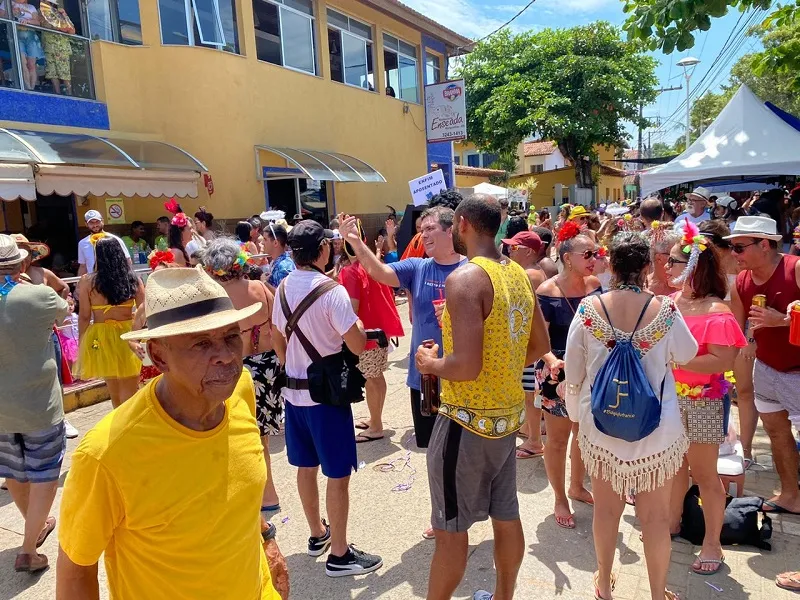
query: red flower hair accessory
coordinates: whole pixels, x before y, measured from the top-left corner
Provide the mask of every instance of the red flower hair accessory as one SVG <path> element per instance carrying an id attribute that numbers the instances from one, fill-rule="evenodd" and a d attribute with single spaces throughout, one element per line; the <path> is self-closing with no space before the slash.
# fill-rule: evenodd
<path id="1" fill-rule="evenodd" d="M 580 227 L 573 221 L 567 221 L 560 229 L 557 238 L 559 242 L 564 242 L 577 236 L 581 233 Z"/>
<path id="2" fill-rule="evenodd" d="M 181 206 L 177 202 L 173 196 L 169 201 L 164 203 L 164 208 L 169 212 L 174 215 L 176 215 L 183 212 Z"/>
<path id="3" fill-rule="evenodd" d="M 151 270 L 155 270 L 158 265 L 166 263 L 175 263 L 175 258 L 173 252 L 169 250 L 164 251 L 155 251 L 151 253 L 148 257 L 149 265 Z"/>
<path id="4" fill-rule="evenodd" d="M 188 225 L 188 219 L 184 212 L 179 212 L 174 215 L 171 221 L 171 225 L 178 226 L 176 227 L 183 228 Z"/>

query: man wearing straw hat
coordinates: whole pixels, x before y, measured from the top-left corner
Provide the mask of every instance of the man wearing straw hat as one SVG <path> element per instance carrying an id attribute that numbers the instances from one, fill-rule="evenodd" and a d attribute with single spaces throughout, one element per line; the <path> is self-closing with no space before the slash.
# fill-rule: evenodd
<path id="1" fill-rule="evenodd" d="M 242 365 L 242 344 L 239 323 L 259 310 L 260 302 L 237 311 L 223 288 L 200 269 L 174 268 L 154 272 L 147 280 L 145 306 L 148 328 L 123 335 L 124 340 L 144 340 L 154 365 L 162 372 L 122 406 L 107 415 L 86 435 L 75 452 L 63 494 L 56 598 L 74 600 L 98 597 L 97 563 L 103 553 L 112 598 L 278 600 L 262 548 L 259 509 L 267 475 L 255 412 L 253 381 Z"/>
<path id="2" fill-rule="evenodd" d="M 738 274 L 735 287 L 731 292 L 731 309 L 742 327 L 748 322 L 750 330 L 747 334 L 751 345 L 743 350 L 747 358 L 755 358 L 753 377 L 755 404 L 771 442 L 774 464 L 781 482 L 781 494 L 764 502 L 764 512 L 800 514 L 800 493 L 797 486 L 798 458 L 795 439 L 792 434 L 792 423 L 800 426 L 800 350 L 789 343 L 789 307 L 800 298 L 800 257 L 779 254 L 782 235 L 777 232 L 776 221 L 766 216 L 742 216 L 736 222 L 731 235 L 724 238 L 731 241 L 731 249 L 742 271 Z M 763 306 L 753 302 L 756 295 L 763 296 Z"/>
<path id="3" fill-rule="evenodd" d="M 61 387 L 58 382 L 54 348 L 51 341 L 53 323 L 64 319 L 69 312 L 67 302 L 47 286 L 26 284 L 21 278 L 22 264 L 28 257 L 27 250 L 19 248 L 12 237 L 0 234 L 0 341 L 0 364 L 4 367 L 0 389 L 0 478 L 6 478 L 8 489 L 25 520 L 25 530 L 21 552 L 16 556 L 15 571 L 36 572 L 48 568 L 48 557 L 37 552 L 55 527 L 55 519 L 48 516 L 57 488 L 61 465 L 66 448 Z"/>

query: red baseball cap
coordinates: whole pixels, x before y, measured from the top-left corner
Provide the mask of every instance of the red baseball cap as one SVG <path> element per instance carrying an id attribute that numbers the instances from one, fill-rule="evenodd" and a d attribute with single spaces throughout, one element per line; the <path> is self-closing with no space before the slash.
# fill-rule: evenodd
<path id="1" fill-rule="evenodd" d="M 529 231 L 524 231 L 517 233 L 513 238 L 501 240 L 503 243 L 509 245 L 522 245 L 534 251 L 538 251 L 542 244 L 541 238 L 536 233 Z"/>

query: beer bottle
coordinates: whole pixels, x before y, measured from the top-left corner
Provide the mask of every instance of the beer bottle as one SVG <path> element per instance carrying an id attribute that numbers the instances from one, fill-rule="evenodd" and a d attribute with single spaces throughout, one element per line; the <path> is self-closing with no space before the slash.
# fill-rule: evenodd
<path id="1" fill-rule="evenodd" d="M 438 376 L 427 374 L 421 375 L 421 402 L 420 411 L 423 416 L 432 416 L 438 413 L 440 402 L 440 385 Z M 422 346 L 426 348 L 432 348 L 435 344 L 434 340 L 430 339 L 422 342 Z"/>

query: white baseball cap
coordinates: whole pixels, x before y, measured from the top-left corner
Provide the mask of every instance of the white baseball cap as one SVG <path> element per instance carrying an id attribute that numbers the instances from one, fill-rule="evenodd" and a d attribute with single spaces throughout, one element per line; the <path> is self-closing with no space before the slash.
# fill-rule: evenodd
<path id="1" fill-rule="evenodd" d="M 93 209 L 86 212 L 84 218 L 87 223 L 92 220 L 98 220 L 102 221 L 103 217 L 99 211 Z"/>

